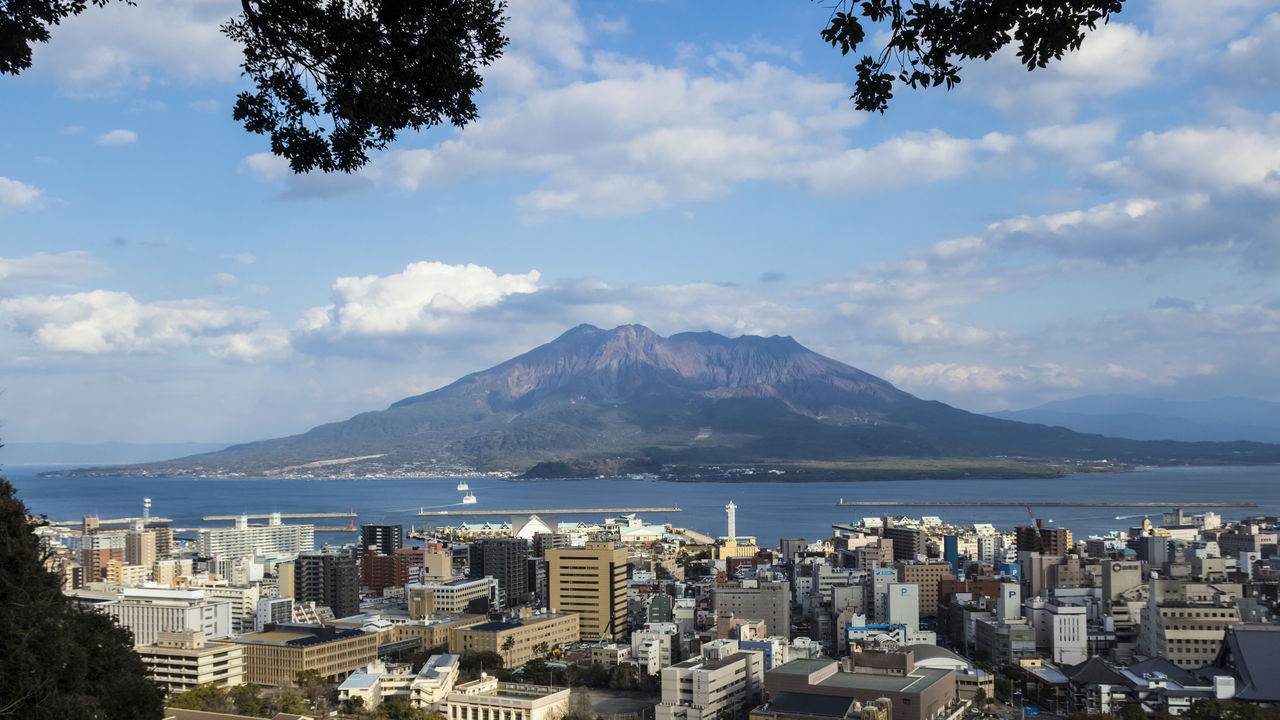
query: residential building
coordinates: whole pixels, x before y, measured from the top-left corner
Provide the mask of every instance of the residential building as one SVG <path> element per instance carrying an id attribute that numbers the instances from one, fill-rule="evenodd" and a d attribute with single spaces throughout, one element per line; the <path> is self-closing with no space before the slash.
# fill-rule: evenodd
<path id="1" fill-rule="evenodd" d="M 261 632 L 266 625 L 281 624 L 287 624 L 293 622 L 295 600 L 290 597 L 276 598 L 260 597 L 255 607 L 254 632 Z"/>
<path id="2" fill-rule="evenodd" d="M 950 564 L 944 561 L 900 561 L 895 564 L 898 571 L 898 582 L 918 584 L 919 614 L 924 617 L 931 617 L 937 614 L 939 606 L 940 585 L 945 580 L 955 578 Z"/>
<path id="3" fill-rule="evenodd" d="M 231 528 L 200 529 L 197 538 L 197 550 L 200 557 L 211 558 L 216 556 L 235 557 L 255 556 L 272 560 L 288 558 L 314 550 L 314 525 L 283 525 L 279 513 L 274 513 L 267 525 L 249 524 L 246 516 L 240 516 Z"/>
<path id="4" fill-rule="evenodd" d="M 658 675 L 662 669 L 677 661 L 680 648 L 680 638 L 678 626 L 674 623 L 646 623 L 642 629 L 634 631 L 631 636 L 631 659 L 643 672 L 652 675 Z"/>
<path id="5" fill-rule="evenodd" d="M 1038 552 L 1045 555 L 1065 555 L 1072 548 L 1072 537 L 1071 532 L 1063 528 L 1046 528 L 1043 519 L 1036 518 L 1034 526 L 1020 526 L 1015 529 L 1015 547 L 1020 552 Z"/>
<path id="6" fill-rule="evenodd" d="M 150 568 L 157 559 L 157 536 L 155 532 L 150 530 L 134 529 L 125 535 L 125 562 L 131 565 L 138 565 Z"/>
<path id="7" fill-rule="evenodd" d="M 1028 615 L 1033 625 L 1038 652 L 1057 665 L 1070 666 L 1083 662 L 1089 657 L 1088 646 L 1088 625 L 1085 606 L 1059 605 L 1037 597 L 1028 602 Z"/>
<path id="8" fill-rule="evenodd" d="M 359 565 L 360 573 L 360 586 L 374 593 L 382 593 L 387 587 L 403 587 L 410 582 L 410 568 L 418 558 L 401 552 L 394 554 L 380 554 L 373 552 L 367 552 L 361 557 Z"/>
<path id="9" fill-rule="evenodd" d="M 294 561 L 294 599 L 300 602 L 312 602 L 330 608 L 337 618 L 356 614 L 359 609 L 359 573 L 355 562 L 350 556 L 328 553 L 304 553 Z"/>
<path id="10" fill-rule="evenodd" d="M 620 543 L 601 541 L 588 541 L 584 547 L 550 549 L 544 554 L 548 563 L 550 606 L 553 610 L 581 613 L 580 633 L 583 641 L 622 640 L 629 635 L 627 608 L 627 576 L 628 572 L 627 551 Z"/>
<path id="11" fill-rule="evenodd" d="M 81 542 L 81 563 L 83 571 L 83 581 L 87 583 L 100 581 L 104 579 L 107 561 L 115 560 L 123 563 L 126 556 L 126 538 L 124 533 L 116 532 L 96 532 L 84 535 Z"/>
<path id="12" fill-rule="evenodd" d="M 912 561 L 925 557 L 926 551 L 927 533 L 923 530 L 918 528 L 887 525 L 881 531 L 883 537 L 891 541 L 893 546 L 893 561 Z"/>
<path id="13" fill-rule="evenodd" d="M 745 712 L 760 702 L 764 675 L 762 654 L 754 651 L 740 651 L 736 641 L 719 640 L 708 655 L 696 657 L 667 667 L 661 670 L 662 691 L 660 704 L 655 708 L 655 720 L 713 720 L 725 716 L 733 717 Z"/>
<path id="14" fill-rule="evenodd" d="M 232 687 L 244 683 L 243 648 L 235 643 L 206 641 L 200 630 L 163 630 L 157 633 L 156 643 L 138 647 L 137 651 L 147 669 L 148 675 L 171 696 L 187 691 L 198 685 L 211 683 L 220 687 Z"/>
<path id="15" fill-rule="evenodd" d="M 287 624 L 283 625 L 269 625 L 262 631 L 233 638 L 232 642 L 242 645 L 244 649 L 245 681 L 262 685 L 279 686 L 294 682 L 298 673 L 307 670 L 313 670 L 328 679 L 342 679 L 377 659 L 378 635 L 357 629 L 310 625 Z"/>
<path id="16" fill-rule="evenodd" d="M 403 525 L 367 524 L 361 526 L 361 536 L 359 548 L 361 556 L 371 551 L 377 555 L 394 556 L 396 551 L 402 549 L 403 535 Z"/>
<path id="17" fill-rule="evenodd" d="M 486 538 L 473 543 L 470 548 L 470 576 L 475 578 L 492 577 L 498 582 L 500 607 L 515 607 L 526 603 L 529 597 L 528 560 L 529 543 L 521 537 L 506 538 Z"/>

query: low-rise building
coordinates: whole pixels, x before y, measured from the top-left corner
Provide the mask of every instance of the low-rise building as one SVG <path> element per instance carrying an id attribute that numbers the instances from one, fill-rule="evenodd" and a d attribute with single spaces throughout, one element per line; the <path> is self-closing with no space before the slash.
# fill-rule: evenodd
<path id="1" fill-rule="evenodd" d="M 506 667 L 515 668 L 534 658 L 561 643 L 576 642 L 579 638 L 579 617 L 577 613 L 547 612 L 523 617 L 515 617 L 457 628 L 451 632 L 450 653 L 461 654 L 468 652 L 489 651 L 501 654 Z"/>
<path id="2" fill-rule="evenodd" d="M 564 715 L 568 707 L 570 689 L 564 688 L 499 682 L 496 678 L 483 673 L 479 679 L 456 686 L 447 696 L 447 717 L 451 720 L 475 720 L 483 718 L 509 720 L 557 720 Z"/>
<path id="3" fill-rule="evenodd" d="M 655 720 L 713 720 L 724 715 L 735 716 L 748 710 L 760 702 L 763 676 L 763 658 L 760 652 L 738 650 L 737 640 L 718 640 L 703 646 L 704 656 L 692 658 L 663 669 L 661 674 L 662 684 L 662 701 L 655 709 Z"/>
<path id="4" fill-rule="evenodd" d="M 344 679 L 351 673 L 366 666 L 377 659 L 378 640 L 377 635 L 350 628 L 291 624 L 287 625 L 269 625 L 261 632 L 247 634 L 231 640 L 244 646 L 244 661 L 246 682 L 276 686 L 294 682 L 299 672 L 313 669 L 325 678 Z"/>
<path id="5" fill-rule="evenodd" d="M 958 708 L 953 670 L 915 667 L 912 653 L 904 652 L 877 662 L 868 656 L 857 661 L 847 658 L 844 665 L 832 659 L 795 660 L 765 673 L 765 687 L 768 697 L 773 698 L 785 692 L 807 695 L 834 696 L 872 704 L 881 697 L 892 701 L 891 720 L 927 720 L 948 717 Z M 870 672 L 860 668 L 874 668 Z"/>
<path id="6" fill-rule="evenodd" d="M 186 629 L 200 631 L 206 639 L 224 638 L 231 634 L 231 603 L 226 601 L 211 601 L 202 590 L 171 589 L 148 586 L 124 589 L 119 600 L 98 604 L 96 608 L 114 617 L 119 624 L 132 632 L 135 646 L 155 644 L 160 631 Z"/>
<path id="7" fill-rule="evenodd" d="M 219 642 L 207 642 L 199 630 L 159 631 L 155 644 L 140 646 L 137 650 L 148 671 L 148 675 L 170 695 L 176 695 L 202 684 L 211 683 L 221 687 L 230 687 L 244 683 L 243 648 L 233 643 Z"/>
<path id="8" fill-rule="evenodd" d="M 472 579 L 458 578 L 439 582 L 413 583 L 406 585 L 410 618 L 415 620 L 434 615 L 482 614 L 498 604 L 498 582 L 490 577 Z"/>

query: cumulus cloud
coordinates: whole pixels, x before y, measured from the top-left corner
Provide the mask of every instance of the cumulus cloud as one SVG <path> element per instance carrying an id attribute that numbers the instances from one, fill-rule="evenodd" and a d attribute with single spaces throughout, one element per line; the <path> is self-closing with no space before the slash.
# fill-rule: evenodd
<path id="1" fill-rule="evenodd" d="M 953 363 L 932 363 L 924 366 L 893 365 L 886 372 L 886 378 L 908 390 L 942 390 L 954 393 L 993 392 L 1004 391 L 1019 385 L 1029 385 L 1059 388 L 1080 388 L 1085 384 L 1071 371 L 1052 364 L 1016 367 L 995 367 L 987 365 L 961 365 Z"/>
<path id="2" fill-rule="evenodd" d="M 23 182 L 0 176 L 0 212 L 28 210 L 38 208 L 44 191 Z"/>
<path id="3" fill-rule="evenodd" d="M 95 141 L 98 145 L 107 146 L 117 146 L 131 144 L 137 141 L 137 133 L 126 129 L 117 129 L 98 135 Z"/>
<path id="4" fill-rule="evenodd" d="M 192 0 L 178 3 L 112 3 L 100 8 L 94 7 L 54 28 L 51 41 L 36 47 L 32 72 L 52 74 L 67 93 L 82 97 L 104 96 L 165 81 L 197 82 L 234 80 L 239 72 L 240 48 L 221 33 L 219 26 L 241 11 L 235 0 Z"/>
<path id="5" fill-rule="evenodd" d="M 216 342 L 226 344 L 225 336 L 251 332 L 267 318 L 264 312 L 242 307 L 230 307 L 199 299 L 141 303 L 127 292 L 95 290 L 64 295 L 26 296 L 0 300 L 0 317 L 6 325 L 28 336 L 39 346 L 51 352 L 88 355 L 161 353 Z"/>
<path id="6" fill-rule="evenodd" d="M 27 286 L 70 284 L 85 278 L 102 273 L 104 269 L 99 261 L 86 251 L 69 251 L 55 254 L 41 253 L 23 257 L 9 258 L 0 257 L 0 288 L 11 289 Z M 0 294 L 4 294 L 4 290 L 0 289 Z"/>
<path id="7" fill-rule="evenodd" d="M 520 274 L 499 274 L 486 267 L 475 265 L 449 265 L 438 262 L 417 262 L 409 264 L 401 273 L 385 276 L 341 277 L 332 284 L 332 304 L 310 309 L 299 323 L 299 330 L 307 334 L 356 335 L 432 334 L 440 332 L 478 309 L 495 305 L 511 294 L 536 292 L 540 275 L 536 269 Z"/>

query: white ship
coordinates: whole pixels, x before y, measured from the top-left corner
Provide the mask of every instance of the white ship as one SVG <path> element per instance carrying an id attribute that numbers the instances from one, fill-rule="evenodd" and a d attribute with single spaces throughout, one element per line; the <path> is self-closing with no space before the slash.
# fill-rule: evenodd
<path id="1" fill-rule="evenodd" d="M 464 481 L 457 484 L 459 485 L 455 488 L 459 491 L 468 491 L 470 486 Z"/>
<path id="2" fill-rule="evenodd" d="M 463 504 L 473 504 L 477 502 L 476 496 L 473 493 L 469 492 L 463 496 L 462 501 Z"/>

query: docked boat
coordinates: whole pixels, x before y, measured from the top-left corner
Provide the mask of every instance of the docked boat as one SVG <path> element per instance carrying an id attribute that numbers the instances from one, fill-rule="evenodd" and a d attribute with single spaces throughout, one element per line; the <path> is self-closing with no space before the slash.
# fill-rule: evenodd
<path id="1" fill-rule="evenodd" d="M 465 481 L 458 483 L 456 489 L 459 491 L 469 491 L 469 485 Z"/>
<path id="2" fill-rule="evenodd" d="M 473 493 L 469 492 L 463 496 L 462 501 L 463 504 L 473 504 L 477 502 L 476 496 Z"/>

